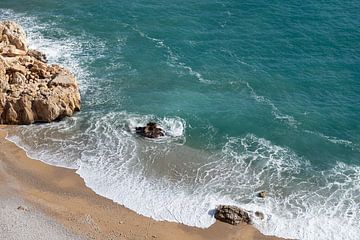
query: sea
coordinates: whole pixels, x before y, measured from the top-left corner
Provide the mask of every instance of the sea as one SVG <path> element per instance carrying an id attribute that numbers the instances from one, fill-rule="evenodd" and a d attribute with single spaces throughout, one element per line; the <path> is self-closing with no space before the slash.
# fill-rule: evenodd
<path id="1" fill-rule="evenodd" d="M 64 65 L 76 75 L 81 90 L 82 108 L 80 112 L 59 122 L 14 127 L 6 137 L 25 150 L 30 157 L 52 165 L 74 169 L 95 192 L 144 216 L 204 228 L 211 226 L 215 221 L 213 214 L 218 204 L 232 204 L 248 210 L 253 217 L 254 226 L 264 234 L 295 239 L 313 240 L 333 239 L 360 240 L 360 3 L 354 0 L 302 1 L 280 1 L 200 0 L 196 1 L 104 0 L 43 0 L 39 1 L 17 0 L 0 0 L 0 20 L 11 19 L 22 25 L 27 34 L 30 47 L 44 52 L 50 62 Z M 134 128 L 143 125 L 153 120 L 166 131 L 166 136 L 155 140 L 145 139 L 136 135 Z M 267 191 L 270 195 L 264 199 L 256 197 L 259 191 Z M 255 216 L 257 210 L 265 215 L 262 220 Z"/>

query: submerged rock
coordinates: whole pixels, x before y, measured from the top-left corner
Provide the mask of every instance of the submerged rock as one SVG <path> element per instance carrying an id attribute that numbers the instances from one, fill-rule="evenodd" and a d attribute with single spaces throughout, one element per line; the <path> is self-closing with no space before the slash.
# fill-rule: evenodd
<path id="1" fill-rule="evenodd" d="M 242 223 L 251 224 L 251 220 L 249 214 L 244 210 L 235 206 L 225 205 L 219 205 L 216 209 L 215 214 L 215 218 L 220 221 L 235 225 Z"/>
<path id="2" fill-rule="evenodd" d="M 136 127 L 136 133 L 144 137 L 151 138 L 157 138 L 165 135 L 163 129 L 159 128 L 155 122 L 150 122 L 144 127 Z"/>
<path id="3" fill-rule="evenodd" d="M 49 122 L 73 115 L 73 113 L 80 110 L 80 95 L 75 76 L 67 70 L 55 64 L 51 65 L 46 64 L 46 56 L 42 53 L 36 50 L 29 50 L 27 46 L 26 37 L 25 33 L 21 27 L 12 21 L 2 21 L 0 24 L 0 124 L 30 124 L 36 122 Z"/>

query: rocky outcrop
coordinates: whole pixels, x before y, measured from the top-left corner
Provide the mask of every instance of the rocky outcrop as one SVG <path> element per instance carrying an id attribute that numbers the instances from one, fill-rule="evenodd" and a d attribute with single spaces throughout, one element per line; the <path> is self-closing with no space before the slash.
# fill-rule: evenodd
<path id="1" fill-rule="evenodd" d="M 235 206 L 225 205 L 220 205 L 216 208 L 215 213 L 215 218 L 220 221 L 235 225 L 242 223 L 251 224 L 251 220 L 249 214 L 244 210 Z"/>
<path id="2" fill-rule="evenodd" d="M 157 138 L 165 135 L 163 129 L 159 128 L 156 123 L 152 122 L 150 122 L 144 127 L 136 127 L 136 133 L 144 137 L 149 138 Z"/>
<path id="3" fill-rule="evenodd" d="M 27 46 L 26 37 L 25 33 L 21 27 L 15 23 L 10 21 L 0 22 L 0 124 L 30 124 L 36 122 L 49 122 L 60 119 L 67 116 L 72 116 L 74 112 L 80 110 L 80 95 L 75 77 L 72 73 L 58 65 L 48 65 L 44 54 L 36 50 L 29 50 Z"/>
<path id="4" fill-rule="evenodd" d="M 7 49 L 15 49 L 21 53 L 25 53 L 28 51 L 26 39 L 26 35 L 24 31 L 20 26 L 15 23 L 11 21 L 3 21 L 1 22 L 0 23 L 0 34 L 1 32 L 0 41 L 0 47 Z"/>

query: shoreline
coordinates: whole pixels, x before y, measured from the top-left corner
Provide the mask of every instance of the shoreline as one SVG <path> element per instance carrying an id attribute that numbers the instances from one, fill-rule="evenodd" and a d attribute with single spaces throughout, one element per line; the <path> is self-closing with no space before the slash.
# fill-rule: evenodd
<path id="1" fill-rule="evenodd" d="M 87 239 L 165 239 L 213 240 L 218 239 L 257 240 L 273 240 L 282 238 L 262 235 L 253 225 L 242 225 L 234 226 L 218 221 L 209 228 L 202 229 L 164 221 L 156 221 L 150 218 L 142 216 L 129 209 L 99 195 L 86 186 L 82 178 L 73 170 L 49 165 L 37 160 L 30 159 L 22 149 L 6 139 L 6 126 L 0 126 L 0 202 L 5 204 L 8 199 L 13 198 L 24 201 L 25 208 L 32 209 L 25 213 L 36 215 L 39 221 L 48 217 L 50 222 L 58 228 L 64 228 L 67 235 L 76 236 Z M 30 226 L 26 231 L 33 231 Z M 19 211 L 18 208 L 12 211 Z M 10 222 L 5 224 L 15 224 Z"/>

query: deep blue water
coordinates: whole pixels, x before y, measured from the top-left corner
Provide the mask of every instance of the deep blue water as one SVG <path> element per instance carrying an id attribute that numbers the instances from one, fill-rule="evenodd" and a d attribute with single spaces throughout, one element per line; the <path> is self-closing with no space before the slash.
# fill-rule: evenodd
<path id="1" fill-rule="evenodd" d="M 107 1 L 42 1 L 2 0 L 0 4 L 0 18 L 17 20 L 28 33 L 30 46 L 45 51 L 51 62 L 63 64 L 76 74 L 81 86 L 83 109 L 76 116 L 59 123 L 19 128 L 8 137 L 25 148 L 30 156 L 52 164 L 76 168 L 87 184 L 97 192 L 146 216 L 203 227 L 209 226 L 214 220 L 207 212 L 220 203 L 232 203 L 254 211 L 261 210 L 266 214 L 266 220 L 256 220 L 255 225 L 264 233 L 293 238 L 310 239 L 358 239 L 360 224 L 360 6 L 357 1 L 257 1 L 253 3 L 234 1 Z M 159 141 L 145 141 L 135 136 L 132 129 L 154 119 L 167 131 L 167 137 Z M 264 201 L 254 196 L 258 190 L 270 191 L 270 197 Z"/>

